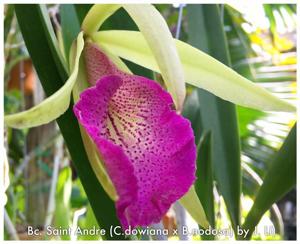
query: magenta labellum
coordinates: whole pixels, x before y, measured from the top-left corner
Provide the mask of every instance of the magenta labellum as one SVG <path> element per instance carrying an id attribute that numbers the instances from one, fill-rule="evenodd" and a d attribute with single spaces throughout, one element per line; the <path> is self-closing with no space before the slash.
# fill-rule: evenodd
<path id="1" fill-rule="evenodd" d="M 74 112 L 80 123 L 85 129 L 97 146 L 100 156 L 115 187 L 119 197 L 116 203 L 117 214 L 124 229 L 130 227 L 145 226 L 159 221 L 174 202 L 182 197 L 189 189 L 195 180 L 196 162 L 196 149 L 194 135 L 189 121 L 176 113 L 171 96 L 156 82 L 144 77 L 125 73 L 119 70 L 95 44 L 87 43 L 84 52 L 89 83 L 93 86 L 82 92 L 79 100 L 74 107 Z"/>

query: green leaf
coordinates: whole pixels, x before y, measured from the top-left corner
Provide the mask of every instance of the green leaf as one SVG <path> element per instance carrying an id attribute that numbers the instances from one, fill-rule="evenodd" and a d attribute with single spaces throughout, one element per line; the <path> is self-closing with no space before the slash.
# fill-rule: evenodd
<path id="1" fill-rule="evenodd" d="M 73 87 L 76 81 L 77 75 L 78 73 L 79 59 L 83 49 L 84 44 L 83 35 L 84 34 L 80 33 L 77 38 L 76 53 L 75 62 L 70 76 L 66 82 L 59 90 L 43 101 L 39 104 L 25 111 L 15 114 L 5 116 L 4 121 L 7 126 L 15 128 L 23 128 L 34 127 L 51 122 L 60 116 L 68 109 L 70 102 L 70 98 Z"/>
<path id="2" fill-rule="evenodd" d="M 62 87 L 64 82 L 68 78 L 66 69 L 61 69 L 61 65 L 59 62 L 57 50 L 53 47 L 55 39 L 49 37 L 49 32 L 53 32 L 51 25 L 45 24 L 50 22 L 48 15 L 43 10 L 44 6 L 31 4 L 17 4 L 15 7 L 18 21 L 26 46 L 31 57 L 38 75 L 46 94 L 49 96 L 54 93 Z M 73 162 L 93 210 L 100 227 L 106 230 L 106 235 L 102 237 L 105 239 L 124 239 L 124 236 L 109 235 L 110 227 L 119 225 L 115 210 L 114 203 L 105 192 L 98 181 L 88 160 L 83 144 L 78 124 L 72 110 L 73 104 L 71 100 L 70 106 L 64 114 L 57 119 L 58 124 L 65 141 Z"/>
<path id="3" fill-rule="evenodd" d="M 196 48 L 176 39 L 176 46 L 183 68 L 186 82 L 197 87 L 202 88 L 210 92 L 223 99 L 239 105 L 256 109 L 268 111 L 295 111 L 295 107 L 289 103 L 279 99 L 264 89 L 248 80 L 217 60 Z M 160 72 L 160 70 L 152 52 L 142 34 L 135 31 L 111 30 L 113 31 L 101 31 L 92 35 L 92 39 L 100 45 L 107 48 L 112 53 L 149 69 Z"/>
<path id="4" fill-rule="evenodd" d="M 248 164 L 244 162 L 242 163 L 243 175 L 243 194 L 250 196 L 253 200 L 256 195 L 260 186 L 262 185 L 263 181 L 261 178 Z M 271 207 L 272 222 L 273 222 L 276 232 L 277 233 L 282 237 L 284 236 L 284 225 L 281 213 L 277 205 L 273 204 Z"/>
<path id="5" fill-rule="evenodd" d="M 194 186 L 192 186 L 189 190 L 179 201 L 182 205 L 189 213 L 197 223 L 201 226 L 205 228 L 207 228 L 209 227 L 209 223 L 206 218 L 205 212 L 202 206 L 201 202 L 198 197 Z"/>
<path id="6" fill-rule="evenodd" d="M 213 184 L 212 160 L 212 155 L 211 146 L 212 148 L 211 133 L 209 132 L 206 134 L 204 134 L 198 146 L 197 171 L 197 179 L 195 185 L 196 192 L 199 197 L 204 209 L 209 222 L 212 228 L 215 228 L 215 214 L 214 207 Z M 215 239 L 213 235 L 205 235 L 200 238 L 211 240 Z"/>
<path id="7" fill-rule="evenodd" d="M 212 156 L 213 172 L 218 185 L 219 190 L 225 201 L 234 230 L 240 223 L 240 203 L 241 181 L 240 149 L 236 111 L 234 105 L 215 96 L 199 88 L 198 92 L 203 129 L 203 133 L 211 132 L 212 140 L 212 146 L 211 144 Z M 217 59 L 227 65 L 230 65 L 226 40 L 220 16 L 218 5 L 188 5 L 187 9 L 188 13 L 188 24 L 189 42 L 204 51 L 210 54 Z M 201 153 L 197 156 L 201 157 Z M 204 36 L 202 33 L 206 33 Z"/>
<path id="8" fill-rule="evenodd" d="M 60 10 L 61 26 L 63 39 L 64 43 L 65 55 L 66 59 L 69 60 L 69 54 L 71 46 L 73 42 L 76 38 L 80 31 L 80 23 L 79 23 L 76 10 L 73 4 L 61 4 L 59 10 Z"/>
<path id="9" fill-rule="evenodd" d="M 74 5 L 77 15 L 78 20 L 80 24 L 81 25 L 88 12 L 93 5 L 91 4 L 74 4 Z"/>
<path id="10" fill-rule="evenodd" d="M 250 239 L 255 227 L 259 222 L 261 218 L 266 211 L 271 208 L 272 204 L 279 200 L 296 185 L 296 124 L 295 124 L 289 134 L 283 145 L 276 155 L 275 154 L 270 167 L 264 179 L 263 183 L 258 192 L 253 205 L 250 211 L 247 216 L 245 221 L 242 228 L 249 231 L 245 239 Z"/>
<path id="11" fill-rule="evenodd" d="M 190 120 L 193 130 L 195 138 L 195 142 L 198 143 L 199 141 L 202 130 L 200 107 L 200 105 L 197 90 L 196 92 L 196 88 L 189 96 L 187 96 L 182 113 L 183 116 Z"/>
<path id="12" fill-rule="evenodd" d="M 243 107 L 239 106 L 237 106 L 237 110 L 239 125 L 239 130 L 240 136 L 241 138 L 245 136 L 249 133 L 249 130 L 247 128 L 247 127 L 250 123 L 263 116 L 265 113 L 261 111 Z"/>
<path id="13" fill-rule="evenodd" d="M 131 18 L 124 8 L 120 8 L 112 15 L 102 24 L 100 29 L 103 30 L 131 30 L 138 31 L 138 28 L 134 21 Z"/>

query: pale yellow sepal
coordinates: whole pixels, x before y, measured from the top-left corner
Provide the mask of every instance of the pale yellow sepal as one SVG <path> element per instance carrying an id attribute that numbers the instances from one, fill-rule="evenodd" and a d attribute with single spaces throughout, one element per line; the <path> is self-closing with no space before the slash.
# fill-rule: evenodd
<path id="1" fill-rule="evenodd" d="M 71 93 L 77 77 L 78 72 L 79 60 L 81 54 L 84 46 L 83 34 L 82 32 L 77 36 L 76 47 L 76 55 L 73 68 L 71 74 L 65 84 L 56 92 L 47 98 L 39 104 L 28 110 L 18 113 L 10 115 L 6 115 L 4 118 L 4 121 L 7 126 L 15 128 L 27 128 L 34 127 L 49 123 L 57 118 L 61 115 L 68 109 L 70 102 Z"/>
<path id="2" fill-rule="evenodd" d="M 114 201 L 118 201 L 118 196 L 115 188 L 106 170 L 104 165 L 101 160 L 96 146 L 85 130 L 81 125 L 80 127 L 80 132 L 89 161 L 96 176 L 103 188 L 110 198 Z M 80 60 L 78 73 L 77 80 L 73 89 L 73 94 L 74 102 L 78 101 L 80 93 L 84 90 L 89 87 L 86 76 L 85 69 L 82 58 Z M 109 51 L 104 48 L 100 48 L 110 59 L 118 68 L 125 72 L 130 73 L 132 72 L 128 68 L 122 61 L 118 56 L 112 55 Z M 70 54 L 70 62 L 75 59 L 71 56 L 74 56 L 74 51 L 72 47 Z"/>
<path id="3" fill-rule="evenodd" d="M 80 127 L 80 131 L 83 142 L 89 161 L 96 176 L 101 185 L 108 195 L 112 200 L 116 201 L 118 198 L 115 188 L 111 181 L 111 180 L 106 171 L 105 167 L 99 157 L 98 150 L 96 146 L 85 130 L 81 125 Z M 84 65 L 82 61 L 80 61 L 79 70 L 77 81 L 73 89 L 73 96 L 75 104 L 79 98 L 79 94 L 89 86 L 86 80 L 85 70 Z"/>
<path id="4" fill-rule="evenodd" d="M 62 31 L 60 27 L 58 27 L 56 31 L 57 40 L 58 46 L 58 48 L 65 63 L 67 61 L 65 53 L 64 41 L 63 40 Z"/>
<path id="5" fill-rule="evenodd" d="M 230 68 L 220 62 L 212 57 L 184 42 L 176 40 L 176 46 L 184 71 L 186 82 L 195 86 L 206 90 L 223 99 L 239 105 L 256 109 L 267 111 L 296 111 L 295 107 L 289 103 L 279 99 L 263 88 L 243 77 Z M 142 33 L 135 31 L 120 31 L 114 30 L 112 31 L 102 31 L 92 35 L 92 39 L 107 49 L 114 54 L 157 72 L 161 71 L 150 48 Z"/>
<path id="6" fill-rule="evenodd" d="M 204 228 L 208 228 L 209 227 L 209 223 L 207 219 L 202 205 L 199 199 L 195 190 L 194 186 L 192 186 L 189 190 L 179 201 L 181 204 L 189 213 L 198 224 Z"/>

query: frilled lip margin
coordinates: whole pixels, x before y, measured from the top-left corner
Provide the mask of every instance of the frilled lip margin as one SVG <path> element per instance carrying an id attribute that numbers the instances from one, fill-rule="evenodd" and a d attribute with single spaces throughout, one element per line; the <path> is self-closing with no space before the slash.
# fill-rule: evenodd
<path id="1" fill-rule="evenodd" d="M 125 73 L 117 69 L 99 49 L 88 45 L 85 51 L 87 69 L 89 80 L 95 85 L 82 92 L 79 100 L 74 107 L 75 115 L 97 146 L 100 156 L 115 187 L 119 197 L 116 203 L 117 213 L 124 230 L 130 227 L 145 226 L 159 221 L 173 203 L 184 195 L 189 189 L 195 180 L 196 162 L 196 149 L 194 135 L 189 121 L 176 113 L 172 108 L 173 102 L 171 96 L 155 81 L 143 77 Z M 97 82 L 95 77 L 101 77 Z"/>

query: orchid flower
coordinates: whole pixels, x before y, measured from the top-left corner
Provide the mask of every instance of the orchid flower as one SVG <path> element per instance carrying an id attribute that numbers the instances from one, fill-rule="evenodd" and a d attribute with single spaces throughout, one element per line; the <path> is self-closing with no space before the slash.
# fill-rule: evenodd
<path id="1" fill-rule="evenodd" d="M 70 57 L 70 75 L 64 86 L 54 94 L 35 107 L 23 112 L 5 117 L 5 123 L 9 126 L 17 128 L 32 127 L 47 123 L 59 117 L 69 106 L 71 94 L 76 102 L 74 112 L 81 126 L 81 133 L 88 156 L 95 173 L 103 187 L 116 204 L 117 213 L 123 228 L 148 225 L 159 221 L 174 202 L 179 200 L 198 223 L 204 227 L 208 226 L 204 211 L 193 187 L 196 167 L 195 163 L 196 155 L 194 136 L 189 121 L 180 115 L 185 97 L 185 82 L 207 90 L 224 99 L 243 106 L 264 110 L 283 111 L 295 111 L 294 106 L 275 97 L 267 91 L 241 76 L 234 71 L 203 52 L 183 42 L 173 39 L 166 23 L 158 11 L 151 5 L 120 5 L 100 4 L 92 7 L 82 24 L 82 31 L 72 45 Z M 98 31 L 102 23 L 120 7 L 124 7 L 140 29 L 140 32 L 128 31 Z M 133 75 L 120 58 L 121 57 L 162 74 L 167 90 L 165 90 L 156 82 L 147 78 Z"/>
<path id="2" fill-rule="evenodd" d="M 97 45 L 87 43 L 84 52 L 88 80 L 92 87 L 81 92 L 79 101 L 74 105 L 74 111 L 79 121 L 96 144 L 101 158 L 118 194 L 116 205 L 118 216 L 124 229 L 129 227 L 146 226 L 160 220 L 170 207 L 172 203 L 179 199 L 189 190 L 195 179 L 195 173 L 196 147 L 193 132 L 189 121 L 176 113 L 172 107 L 173 103 L 172 97 L 155 81 L 142 77 L 126 73 L 118 69 L 106 56 Z"/>

